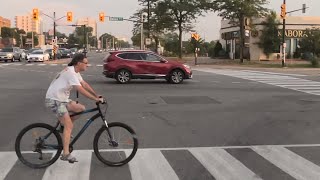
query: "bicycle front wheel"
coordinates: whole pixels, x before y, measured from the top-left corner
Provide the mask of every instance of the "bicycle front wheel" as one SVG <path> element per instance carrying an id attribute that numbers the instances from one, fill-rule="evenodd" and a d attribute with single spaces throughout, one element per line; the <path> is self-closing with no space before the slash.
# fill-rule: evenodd
<path id="1" fill-rule="evenodd" d="M 57 131 L 51 126 L 47 124 L 41 123 L 35 123 L 37 124 L 32 124 L 24 128 L 18 135 L 15 142 L 15 150 L 18 157 L 21 162 L 26 165 L 32 168 L 44 168 L 54 163 L 59 157 L 62 151 L 62 141 L 61 137 Z"/>
<path id="2" fill-rule="evenodd" d="M 110 123 L 108 128 L 103 126 L 103 127 L 99 129 L 95 136 L 93 145 L 94 151 L 98 159 L 105 164 L 111 166 L 121 166 L 128 163 L 135 155 L 137 151 L 138 147 L 138 140 L 134 131 L 132 128 L 125 124 L 117 122 L 112 122 L 114 123 Z M 109 136 L 108 131 L 109 130 L 111 137 Z"/>

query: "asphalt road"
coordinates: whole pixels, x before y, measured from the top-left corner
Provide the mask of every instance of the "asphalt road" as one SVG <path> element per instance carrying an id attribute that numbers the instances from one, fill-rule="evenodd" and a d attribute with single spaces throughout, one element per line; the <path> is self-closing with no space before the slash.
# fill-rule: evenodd
<path id="1" fill-rule="evenodd" d="M 261 160 L 264 150 L 260 153 L 259 148 L 268 145 L 272 147 L 285 147 L 316 164 L 320 165 L 320 159 L 317 153 L 320 134 L 320 124 L 319 117 L 320 97 L 316 95 L 243 78 L 238 78 L 236 74 L 211 73 L 215 70 L 207 71 L 197 67 L 193 79 L 177 85 L 169 84 L 164 80 L 135 80 L 126 85 L 117 84 L 115 80 L 102 77 L 102 60 L 105 54 L 92 54 L 88 56 L 90 65 L 87 72 L 82 73 L 83 78 L 98 92 L 107 98 L 109 104 L 108 117 L 110 122 L 120 121 L 129 124 L 138 133 L 140 153 L 145 150 L 156 149 L 163 154 L 179 179 L 192 179 L 191 177 L 198 177 L 195 179 L 214 179 L 221 176 L 210 170 L 211 165 L 205 165 L 204 160 L 213 156 L 208 155 L 202 160 L 201 150 L 212 147 L 224 149 L 235 158 L 254 172 L 251 178 L 278 179 L 298 178 L 287 169 L 273 162 L 268 164 L 267 168 L 255 169 Z M 17 62 L 13 63 L 0 63 L 0 115 L 1 119 L 0 144 L 0 152 L 13 152 L 15 139 L 19 131 L 29 123 L 43 122 L 54 124 L 57 120 L 44 108 L 44 100 L 46 91 L 54 75 L 63 68 L 65 64 L 53 65 L 37 63 L 28 64 Z M 92 144 L 95 133 L 103 123 L 97 120 L 83 135 L 74 147 L 77 150 L 92 150 Z M 110 174 L 111 179 L 150 179 L 151 175 L 140 176 L 131 172 L 133 167 L 129 166 L 116 170 L 112 169 L 109 173 L 123 173 L 117 177 Z M 21 169 L 16 174 L 11 169 L 5 179 L 16 179 L 27 169 Z M 87 108 L 94 107 L 94 103 L 80 96 L 79 101 L 85 104 Z M 78 121 L 74 131 L 76 132 L 85 124 L 87 116 Z M 102 178 L 104 174 L 93 176 L 92 169 L 92 163 L 89 179 L 97 179 Z M 315 80 L 317 79 L 306 76 L 297 76 L 298 79 Z M 194 163 L 181 162 L 184 158 L 190 159 Z M 42 170 L 38 179 L 41 179 L 46 172 Z M 175 179 L 173 175 L 163 179 Z M 72 93 L 71 99 L 75 99 L 75 93 Z M 180 150 L 183 152 L 174 152 L 169 150 Z M 34 175 L 30 175 L 30 179 L 34 179 Z M 296 148 L 305 145 L 309 147 Z M 161 175 L 162 170 L 156 171 Z M 231 173 L 225 170 L 225 174 Z"/>

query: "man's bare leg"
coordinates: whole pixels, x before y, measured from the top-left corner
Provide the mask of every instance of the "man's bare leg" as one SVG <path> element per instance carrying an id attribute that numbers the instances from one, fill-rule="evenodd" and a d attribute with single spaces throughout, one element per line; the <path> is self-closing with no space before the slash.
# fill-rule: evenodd
<path id="1" fill-rule="evenodd" d="M 74 102 L 76 101 L 72 101 L 68 103 L 67 106 L 68 111 L 75 113 L 84 111 L 85 110 L 85 106 L 79 103 Z M 71 117 L 71 118 L 73 122 L 81 116 L 75 116 Z"/>
<path id="2" fill-rule="evenodd" d="M 67 155 L 70 154 L 69 147 L 70 143 L 70 139 L 73 127 L 73 122 L 70 117 L 68 113 L 66 113 L 60 118 L 60 122 L 64 125 L 63 138 L 63 155 Z"/>

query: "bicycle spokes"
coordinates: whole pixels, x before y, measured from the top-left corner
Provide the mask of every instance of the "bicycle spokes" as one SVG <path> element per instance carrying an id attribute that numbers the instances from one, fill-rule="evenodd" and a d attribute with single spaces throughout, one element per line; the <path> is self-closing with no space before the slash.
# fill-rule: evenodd
<path id="1" fill-rule="evenodd" d="M 54 129 L 48 125 L 40 124 L 35 124 L 25 128 L 18 136 L 16 142 L 16 151 L 19 158 L 23 163 L 31 167 L 36 167 L 36 168 L 48 166 L 53 160 L 54 158 L 57 159 L 57 153 L 59 157 L 61 151 L 60 148 L 61 138 L 58 133 L 52 133 Z"/>
<path id="2" fill-rule="evenodd" d="M 130 161 L 136 153 L 138 144 L 135 134 L 132 129 L 128 126 L 122 123 L 110 123 L 108 128 L 104 127 L 100 129 L 97 133 L 95 137 L 94 144 L 94 149 L 97 156 L 99 160 L 108 165 L 113 166 L 120 166 Z"/>

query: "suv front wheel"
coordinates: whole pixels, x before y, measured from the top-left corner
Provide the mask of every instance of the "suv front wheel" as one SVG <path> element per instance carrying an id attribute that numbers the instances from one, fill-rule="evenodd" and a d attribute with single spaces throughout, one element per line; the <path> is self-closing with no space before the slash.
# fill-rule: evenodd
<path id="1" fill-rule="evenodd" d="M 131 74 L 128 70 L 124 69 L 119 70 L 116 74 L 116 77 L 115 78 L 119 83 L 123 84 L 128 83 L 131 79 Z"/>
<path id="2" fill-rule="evenodd" d="M 184 77 L 184 73 L 180 70 L 178 69 L 174 70 L 170 73 L 170 74 L 168 78 L 169 82 L 170 82 L 174 84 L 178 84 L 182 82 L 183 82 Z"/>

